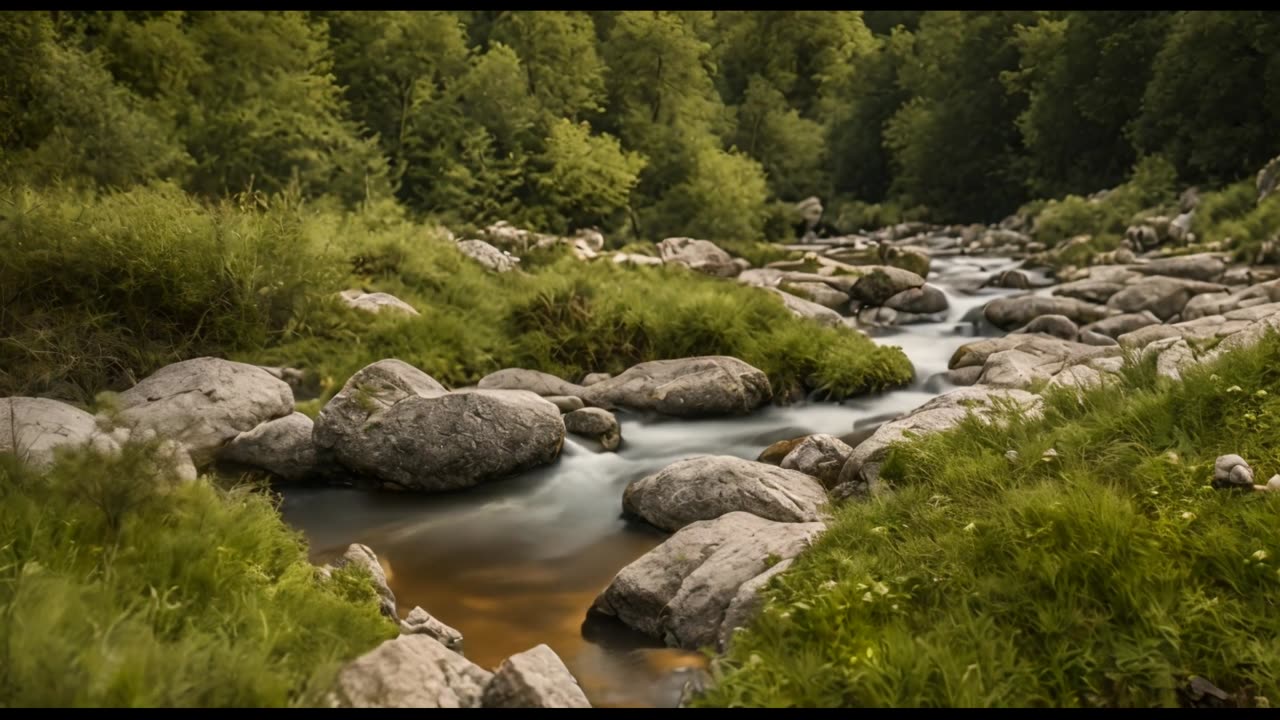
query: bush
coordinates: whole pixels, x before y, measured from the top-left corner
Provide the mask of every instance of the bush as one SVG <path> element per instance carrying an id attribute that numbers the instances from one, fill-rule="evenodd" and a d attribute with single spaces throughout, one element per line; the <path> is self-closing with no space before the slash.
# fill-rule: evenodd
<path id="1" fill-rule="evenodd" d="M 1273 361 L 1280 342 L 1275 335 L 1256 348 L 1233 353 L 1213 367 L 1188 372 L 1181 384 L 1156 378 L 1153 361 L 1128 369 L 1124 387 L 1051 394 L 1042 420 L 1016 420 L 1004 429 L 971 419 L 947 432 L 907 441 L 890 451 L 881 477 L 894 491 L 840 508 L 825 535 L 766 590 L 767 604 L 748 630 L 737 635 L 713 688 L 697 704 L 705 706 L 792 707 L 1143 707 L 1179 705 L 1189 675 L 1200 675 L 1231 694 L 1230 704 L 1265 707 L 1280 696 L 1280 649 L 1269 641 L 1280 629 L 1273 598 L 1280 589 L 1280 527 L 1274 522 L 1280 495 L 1230 492 L 1210 488 L 1216 456 L 1236 452 L 1251 462 L 1260 480 L 1280 470 L 1280 372 Z"/>
<path id="2" fill-rule="evenodd" d="M 11 707 L 271 707 L 319 705 L 341 663 L 350 660 L 398 632 L 394 625 L 379 614 L 377 597 L 366 571 L 343 568 L 328 582 L 319 580 L 300 535 L 285 526 L 269 498 L 246 487 L 221 490 L 205 481 L 181 484 L 149 474 L 149 448 L 136 446 L 111 460 L 85 453 L 64 456 L 47 473 L 21 468 L 11 456 L 0 456 L 0 611 L 7 620 L 0 625 L 0 705 Z"/>
<path id="3" fill-rule="evenodd" d="M 1141 159 L 1135 166 L 1130 180 L 1098 199 L 1091 200 L 1075 195 L 1069 195 L 1061 200 L 1050 200 L 1041 205 L 1035 217 L 1033 234 L 1037 240 L 1051 247 L 1079 235 L 1122 235 L 1138 214 L 1144 211 L 1157 212 L 1168 210 L 1175 197 L 1174 191 L 1176 178 L 1172 166 L 1158 155 Z M 1036 204 L 1028 203 L 1023 210 L 1035 210 Z"/>
<path id="4" fill-rule="evenodd" d="M 1280 195 L 1273 194 L 1258 204 L 1255 180 L 1247 179 L 1229 186 L 1218 192 L 1203 195 L 1197 209 L 1193 224 L 1193 230 L 1201 242 L 1222 242 L 1232 249 L 1237 260 L 1248 262 L 1274 262 L 1278 260 L 1274 250 L 1264 251 L 1263 244 L 1280 238 Z"/>

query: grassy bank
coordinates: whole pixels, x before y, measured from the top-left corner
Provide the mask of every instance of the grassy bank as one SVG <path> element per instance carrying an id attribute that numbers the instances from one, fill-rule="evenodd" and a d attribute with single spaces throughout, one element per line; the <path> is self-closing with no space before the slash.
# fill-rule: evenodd
<path id="1" fill-rule="evenodd" d="M 1252 463 L 1258 484 L 1280 470 L 1280 339 L 1272 337 L 1257 348 L 1236 353 L 1176 384 L 1157 379 L 1151 366 L 1130 369 L 1123 389 L 1049 397 L 1044 420 L 1013 423 L 1006 431 L 972 422 L 897 448 L 883 467 L 892 494 L 841 508 L 828 533 L 775 583 L 767 608 L 729 652 L 723 677 L 700 705 L 821 707 L 1174 706 L 1189 675 L 1200 675 L 1231 694 L 1236 705 L 1263 706 L 1280 702 L 1280 617 L 1275 610 L 1280 592 L 1280 495 L 1212 490 L 1213 460 L 1234 452 Z"/>
<path id="2" fill-rule="evenodd" d="M 176 485 L 147 471 L 146 448 L 132 448 L 110 462 L 91 455 L 65 457 L 49 472 L 38 473 L 17 466 L 9 456 L 0 457 L 0 701 L 2 707 L 270 707 L 318 705 L 338 666 L 398 632 L 378 611 L 378 600 L 367 575 L 351 567 L 338 571 L 331 582 L 318 581 L 301 536 L 286 528 L 268 497 L 243 489 L 220 489 L 204 482 Z"/>
<path id="3" fill-rule="evenodd" d="M 543 251 L 524 259 L 522 273 L 493 274 L 459 253 L 437 228 L 412 222 L 393 204 L 347 213 L 278 196 L 252 196 L 207 207 L 169 185 L 101 195 L 11 187 L 0 198 L 0 359 L 0 394 L 40 394 L 84 402 L 103 390 L 121 390 L 165 363 L 206 354 L 305 368 L 336 390 L 357 368 L 380 359 L 397 356 L 450 385 L 466 385 L 499 368 L 515 366 L 544 370 L 575 381 L 588 372 L 617 372 L 644 360 L 719 354 L 736 356 L 766 371 L 779 393 L 800 385 L 843 397 L 909 382 L 911 366 L 898 348 L 882 348 L 846 328 L 824 328 L 791 315 L 777 298 L 758 290 L 675 267 L 643 269 L 617 267 L 607 258 L 586 264 L 557 251 Z M 376 317 L 342 307 L 332 296 L 348 286 L 390 292 L 419 309 L 420 317 Z"/>

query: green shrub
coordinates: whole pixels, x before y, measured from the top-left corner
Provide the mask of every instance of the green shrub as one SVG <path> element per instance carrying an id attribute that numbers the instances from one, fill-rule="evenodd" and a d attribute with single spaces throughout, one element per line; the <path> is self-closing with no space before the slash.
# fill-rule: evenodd
<path id="1" fill-rule="evenodd" d="M 1035 218 L 1033 234 L 1037 240 L 1053 247 L 1077 235 L 1122 235 L 1138 214 L 1147 211 L 1154 213 L 1171 210 L 1170 204 L 1176 198 L 1174 193 L 1176 176 L 1171 165 L 1160 156 L 1152 156 L 1140 160 L 1135 166 L 1129 181 L 1111 190 L 1102 198 L 1091 200 L 1073 194 L 1059 200 L 1050 200 L 1041 204 Z M 1027 204 L 1023 210 L 1034 210 L 1038 204 Z"/>
<path id="2" fill-rule="evenodd" d="M 1216 456 L 1236 452 L 1252 463 L 1258 482 L 1280 470 L 1280 373 L 1274 362 L 1280 339 L 1273 336 L 1256 348 L 1231 354 L 1214 367 L 1188 371 L 1182 384 L 1156 378 L 1152 361 L 1127 369 L 1124 387 L 1050 394 L 1042 420 L 1014 420 L 1006 429 L 970 419 L 951 431 L 910 440 L 892 449 L 881 470 L 892 493 L 842 506 L 822 538 L 770 585 L 764 611 L 736 638 L 715 685 L 697 705 L 789 707 L 1145 707 L 1178 705 L 1189 676 L 1200 675 L 1230 693 L 1232 704 L 1266 706 L 1280 698 L 1280 648 L 1270 641 L 1280 629 L 1273 601 L 1280 589 L 1280 527 L 1275 522 L 1280 495 L 1216 490 L 1210 486 Z"/>
<path id="3" fill-rule="evenodd" d="M 318 578 L 300 534 L 286 528 L 270 498 L 245 486 L 224 491 L 204 481 L 174 485 L 170 478 L 154 478 L 147 469 L 149 448 L 133 447 L 109 461 L 87 453 L 64 456 L 47 473 L 21 468 L 11 456 L 0 456 L 0 614 L 0 705 L 7 707 L 271 707 L 319 705 L 340 664 L 397 634 L 395 626 L 379 614 L 377 597 L 366 571 L 342 569 L 328 583 Z"/>

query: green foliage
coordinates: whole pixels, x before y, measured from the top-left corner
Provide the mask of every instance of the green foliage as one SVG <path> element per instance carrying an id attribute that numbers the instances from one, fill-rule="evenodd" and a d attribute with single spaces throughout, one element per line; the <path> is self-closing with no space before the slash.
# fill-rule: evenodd
<path id="1" fill-rule="evenodd" d="M 64 456 L 46 473 L 20 467 L 11 456 L 0 457 L 0 613 L 7 619 L 0 627 L 0 703 L 7 707 L 273 707 L 320 705 L 338 667 L 398 632 L 381 614 L 368 572 L 343 569 L 327 582 L 318 578 L 300 534 L 286 528 L 270 498 L 247 487 L 223 490 L 204 481 L 181 483 L 154 474 L 149 447 L 133 446 L 115 459 L 84 453 Z"/>
<path id="2" fill-rule="evenodd" d="M 1278 631 L 1271 600 L 1280 589 L 1280 530 L 1273 521 L 1280 498 L 1270 493 L 1241 493 L 1211 489 L 1214 459 L 1220 454 L 1239 453 L 1262 479 L 1275 473 L 1280 412 L 1280 375 L 1273 361 L 1280 339 L 1272 336 L 1259 347 L 1230 355 L 1216 366 L 1189 373 L 1182 384 L 1157 379 L 1149 366 L 1131 368 L 1124 388 L 1052 394 L 1042 420 L 1016 419 L 1004 428 L 970 420 L 951 431 L 908 441 L 892 450 L 881 471 L 893 492 L 842 507 L 825 535 L 766 590 L 767 604 L 746 632 L 737 635 L 716 683 L 697 705 L 768 707 L 1175 707 L 1190 674 L 1207 678 L 1243 706 L 1266 706 L 1280 695 L 1280 650 L 1264 640 Z"/>
<path id="3" fill-rule="evenodd" d="M 583 116 L 598 113 L 604 96 L 604 66 L 598 54 L 594 27 L 590 17 L 584 12 L 549 11 L 519 12 L 508 11 L 500 14 L 490 30 L 490 40 L 505 43 L 514 49 L 523 62 L 528 90 L 540 107 L 552 117 L 576 120 Z"/>
<path id="4" fill-rule="evenodd" d="M 548 205 L 568 221 L 560 229 L 602 224 L 627 204 L 629 195 L 646 163 L 645 159 L 637 153 L 624 152 L 616 139 L 607 135 L 592 136 L 586 124 L 574 124 L 567 120 L 561 120 L 552 125 L 542 160 L 548 168 L 536 178 Z"/>
<path id="5" fill-rule="evenodd" d="M 1071 195 L 1059 201 L 1049 201 L 1041 206 L 1035 216 L 1034 233 L 1036 239 L 1052 247 L 1078 235 L 1122 235 L 1137 214 L 1147 210 L 1162 212 L 1176 200 L 1174 168 L 1166 159 L 1157 156 L 1144 158 L 1135 165 L 1130 181 L 1107 192 L 1100 198 L 1092 199 Z"/>
<path id="6" fill-rule="evenodd" d="M 764 172 L 759 163 L 740 152 L 727 152 L 711 147 L 701 147 L 695 152 L 691 176 L 673 188 L 656 211 L 658 215 L 653 225 L 660 230 L 659 234 L 669 236 L 683 232 L 694 237 L 713 239 L 759 240 L 763 238 L 765 222 L 769 212 L 766 206 L 767 186 Z"/>

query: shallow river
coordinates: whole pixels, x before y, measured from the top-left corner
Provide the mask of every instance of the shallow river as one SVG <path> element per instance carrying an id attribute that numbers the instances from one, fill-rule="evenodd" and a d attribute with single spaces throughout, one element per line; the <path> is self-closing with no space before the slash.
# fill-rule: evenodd
<path id="1" fill-rule="evenodd" d="M 745 418 L 688 421 L 618 413 L 624 443 L 616 454 L 597 450 L 593 443 L 568 435 L 558 462 L 519 477 L 444 496 L 375 493 L 343 488 L 285 488 L 282 511 L 287 522 L 306 533 L 316 562 L 327 562 L 355 541 L 370 546 L 383 562 L 403 616 L 416 604 L 463 633 L 466 657 L 491 670 L 509 655 L 546 642 L 578 678 L 593 706 L 675 707 L 684 679 L 678 669 L 705 664 L 698 654 L 660 647 L 609 621 L 583 625 L 591 602 L 621 568 L 664 540 L 665 533 L 620 519 L 622 491 L 629 482 L 694 454 L 721 454 L 753 459 L 772 442 L 812 433 L 840 435 L 875 425 L 913 408 L 950 387 L 941 377 L 954 350 L 975 336 L 999 334 L 979 319 L 981 306 L 993 297 L 1016 291 L 987 289 L 975 295 L 961 290 L 1020 263 L 999 258 L 935 257 L 929 281 L 947 293 L 951 305 L 946 321 L 874 331 L 878 343 L 902 346 L 917 370 L 911 387 L 841 403 L 812 403 L 763 409 Z"/>

